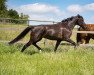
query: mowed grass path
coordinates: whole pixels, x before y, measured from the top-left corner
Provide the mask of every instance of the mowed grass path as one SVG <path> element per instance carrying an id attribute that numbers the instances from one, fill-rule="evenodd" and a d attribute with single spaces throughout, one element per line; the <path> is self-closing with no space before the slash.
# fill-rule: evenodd
<path id="1" fill-rule="evenodd" d="M 36 48 L 32 46 L 28 48 L 28 49 L 24 51 L 26 52 L 21 53 L 20 50 L 23 45 L 21 44 L 17 45 L 19 44 L 17 44 L 10 46 L 6 45 L 8 44 L 0 43 L 0 75 L 94 75 L 94 48 L 86 47 L 88 48 L 83 48 L 79 47 L 76 49 L 72 48 L 74 47 L 68 46 L 63 46 L 61 45 L 55 54 L 53 51 L 53 48 L 54 47 L 50 46 L 43 47 L 42 53 L 39 53 L 37 49 Z"/>

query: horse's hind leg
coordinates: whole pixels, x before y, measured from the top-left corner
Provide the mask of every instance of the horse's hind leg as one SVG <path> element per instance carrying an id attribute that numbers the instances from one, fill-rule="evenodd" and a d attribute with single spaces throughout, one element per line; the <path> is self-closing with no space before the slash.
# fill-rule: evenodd
<path id="1" fill-rule="evenodd" d="M 29 42 L 25 44 L 21 51 L 22 52 L 28 47 L 32 44 L 32 41 L 29 41 Z"/>
<path id="2" fill-rule="evenodd" d="M 42 50 L 36 43 L 40 41 L 42 38 L 43 37 L 34 37 L 33 41 L 32 39 L 32 43 L 40 52 Z"/>
<path id="3" fill-rule="evenodd" d="M 28 47 L 32 44 L 39 50 L 42 50 L 36 43 L 42 39 L 36 39 L 36 40 L 32 38 L 31 40 L 30 38 L 30 41 L 24 45 L 24 46 L 21 51 L 22 52 Z"/>
<path id="4" fill-rule="evenodd" d="M 42 49 L 35 43 L 32 44 L 41 52 Z"/>
<path id="5" fill-rule="evenodd" d="M 57 41 L 55 47 L 54 51 L 55 53 L 61 41 Z"/>
<path id="6" fill-rule="evenodd" d="M 39 31 L 35 33 L 33 32 L 29 35 L 32 35 L 30 37 L 30 41 L 26 44 L 24 46 L 21 51 L 22 52 L 28 47 L 32 44 L 39 50 L 41 50 L 41 49 L 36 43 L 42 39 L 43 34 L 42 30 L 39 30 Z"/>
<path id="7" fill-rule="evenodd" d="M 30 40 L 29 42 L 25 44 L 21 51 L 22 52 L 28 47 L 32 44 L 39 50 L 42 50 L 35 42 L 34 40 Z"/>
<path id="8" fill-rule="evenodd" d="M 37 50 L 43 50 L 35 43 L 32 44 L 37 48 L 39 49 Z"/>

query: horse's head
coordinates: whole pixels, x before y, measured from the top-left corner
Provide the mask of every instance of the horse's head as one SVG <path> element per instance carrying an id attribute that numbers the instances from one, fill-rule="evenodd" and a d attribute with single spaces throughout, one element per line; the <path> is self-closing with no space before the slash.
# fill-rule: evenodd
<path id="1" fill-rule="evenodd" d="M 85 23 L 83 17 L 78 14 L 79 15 L 75 16 L 76 21 L 76 25 L 78 25 L 84 29 L 87 30 L 86 24 Z"/>

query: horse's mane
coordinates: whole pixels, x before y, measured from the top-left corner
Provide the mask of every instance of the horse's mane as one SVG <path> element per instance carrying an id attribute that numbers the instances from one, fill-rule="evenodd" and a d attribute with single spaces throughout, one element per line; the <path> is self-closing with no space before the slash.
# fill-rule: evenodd
<path id="1" fill-rule="evenodd" d="M 62 22 L 67 22 L 73 20 L 74 16 L 73 16 L 71 17 L 70 17 L 61 21 Z"/>
<path id="2" fill-rule="evenodd" d="M 77 16 L 73 16 L 63 20 L 60 22 L 65 22 L 72 21 L 74 17 L 83 18 L 83 17 L 78 14 Z"/>

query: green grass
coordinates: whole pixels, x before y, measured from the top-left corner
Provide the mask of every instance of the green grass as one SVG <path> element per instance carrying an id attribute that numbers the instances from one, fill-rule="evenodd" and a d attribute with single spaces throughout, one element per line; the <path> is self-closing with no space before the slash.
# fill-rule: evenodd
<path id="1" fill-rule="evenodd" d="M 78 47 L 76 50 L 72 47 L 70 46 L 60 46 L 56 53 L 53 52 L 53 46 L 49 46 L 49 49 L 48 46 L 44 47 L 42 46 L 43 48 L 42 53 L 38 53 L 38 50 L 34 47 L 32 46 L 30 47 L 22 53 L 20 51 L 23 45 L 21 44 L 17 45 L 19 44 L 17 44 L 10 46 L 6 45 L 8 44 L 0 43 L 0 75 L 94 75 L 94 48 L 89 47 L 85 48 Z"/>
<path id="2" fill-rule="evenodd" d="M 27 26 L 28 25 L 6 25 L 0 24 L 0 40 L 4 40 L 8 41 L 13 39 L 23 31 Z M 23 41 L 27 41 L 29 38 L 29 33 L 24 39 Z"/>
<path id="3" fill-rule="evenodd" d="M 73 46 L 60 45 L 56 53 L 54 53 L 54 49 L 55 41 L 48 41 L 46 42 L 46 46 L 43 45 L 43 41 L 38 43 L 41 48 L 42 46 L 42 53 L 39 53 L 37 49 L 33 46 L 31 46 L 28 48 L 22 53 L 20 52 L 21 48 L 22 50 L 23 44 L 17 44 L 10 46 L 8 44 L 4 43 L 0 43 L 0 75 L 94 75 L 94 48 L 92 47 L 77 47 L 75 50 Z M 18 25 L 20 26 L 14 25 L 0 25 L 0 28 L 18 28 L 18 30 L 0 30 L 0 40 L 11 40 L 17 36 L 21 31 L 20 29 L 22 28 L 22 29 L 26 28 L 26 26 Z M 27 41 L 29 38 L 28 34 L 23 40 L 23 41 Z M 71 37 L 74 41 L 76 40 L 75 35 L 77 34 L 75 34 Z"/>

